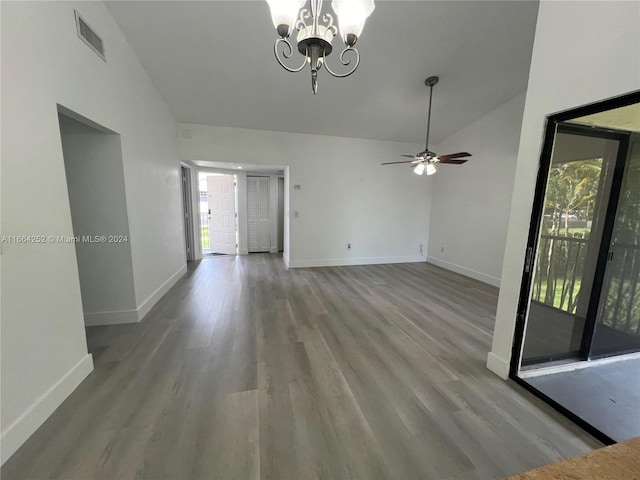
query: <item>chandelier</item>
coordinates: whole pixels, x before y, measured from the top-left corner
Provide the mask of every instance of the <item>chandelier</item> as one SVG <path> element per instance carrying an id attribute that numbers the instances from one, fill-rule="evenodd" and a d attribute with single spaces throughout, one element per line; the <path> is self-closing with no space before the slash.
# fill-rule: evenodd
<path id="1" fill-rule="evenodd" d="M 321 13 L 323 0 L 309 0 L 310 6 L 301 10 L 307 0 L 266 0 L 270 8 L 273 23 L 279 36 L 274 45 L 275 57 L 282 67 L 290 72 L 299 72 L 308 64 L 310 65 L 313 94 L 317 94 L 317 75 L 322 66 L 334 77 L 343 78 L 355 73 L 360 61 L 359 52 L 354 46 L 362 32 L 366 18 L 375 10 L 374 0 L 333 0 L 331 5 L 337 17 L 340 33 L 345 46 L 339 56 L 341 62 L 345 67 L 350 65 L 353 58 L 354 63 L 346 73 L 339 73 L 332 71 L 326 62 L 326 58 L 332 51 L 332 41 L 339 31 L 334 22 L 334 16 L 329 13 Z M 288 40 L 294 27 L 297 31 L 297 50 L 306 58 L 298 68 L 291 68 L 284 63 L 285 59 L 292 58 L 294 48 Z"/>

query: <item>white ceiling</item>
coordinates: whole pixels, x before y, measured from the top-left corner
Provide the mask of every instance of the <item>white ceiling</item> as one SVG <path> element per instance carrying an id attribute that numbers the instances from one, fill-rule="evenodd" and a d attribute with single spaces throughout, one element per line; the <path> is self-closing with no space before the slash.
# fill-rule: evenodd
<path id="1" fill-rule="evenodd" d="M 155 85 L 179 122 L 422 143 L 425 129 L 427 88 L 423 83 L 426 76 L 437 75 L 442 79 L 434 89 L 432 140 L 436 142 L 483 116 L 526 89 L 537 10 L 537 1 L 378 1 L 358 44 L 362 59 L 360 67 L 350 78 L 337 79 L 320 70 L 318 96 L 312 94 L 309 70 L 293 74 L 282 69 L 273 57 L 273 42 L 276 36 L 265 1 L 133 1 L 107 2 L 108 7 Z M 338 70 L 336 50 L 327 60 Z M 301 58 L 296 56 L 291 63 L 300 64 Z M 327 0 L 323 9 L 331 8 Z"/>

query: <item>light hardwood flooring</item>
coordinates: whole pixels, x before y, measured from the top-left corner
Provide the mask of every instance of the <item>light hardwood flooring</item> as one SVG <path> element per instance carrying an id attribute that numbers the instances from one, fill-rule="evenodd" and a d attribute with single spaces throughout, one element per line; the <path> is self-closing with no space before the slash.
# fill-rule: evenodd
<path id="1" fill-rule="evenodd" d="M 255 254 L 247 256 L 210 258 L 190 265 L 188 272 L 139 324 L 87 328 L 88 343 L 96 369 L 2 468 L 1 479 L 255 479 L 496 479 L 602 446 L 555 411 L 512 382 L 504 382 L 484 368 L 494 322 L 497 289 L 425 263 L 285 270 L 281 255 Z"/>

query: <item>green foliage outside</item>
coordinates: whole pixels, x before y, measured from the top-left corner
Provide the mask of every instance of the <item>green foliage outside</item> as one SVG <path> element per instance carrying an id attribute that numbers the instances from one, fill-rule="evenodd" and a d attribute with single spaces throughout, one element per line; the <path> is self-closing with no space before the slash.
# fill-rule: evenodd
<path id="1" fill-rule="evenodd" d="M 593 219 L 595 200 L 597 194 L 602 168 L 602 159 L 590 159 L 592 160 L 575 161 L 553 166 L 550 170 L 545 201 L 543 223 L 543 234 L 572 237 L 587 238 L 590 230 L 589 224 Z M 576 226 L 582 222 L 585 226 Z"/>
<path id="2" fill-rule="evenodd" d="M 538 248 L 537 269 L 533 294 L 534 299 L 571 313 L 575 313 L 580 293 L 582 270 L 584 266 L 588 249 L 588 240 L 591 229 L 602 168 L 602 158 L 551 165 L 547 186 L 542 224 L 542 236 Z"/>

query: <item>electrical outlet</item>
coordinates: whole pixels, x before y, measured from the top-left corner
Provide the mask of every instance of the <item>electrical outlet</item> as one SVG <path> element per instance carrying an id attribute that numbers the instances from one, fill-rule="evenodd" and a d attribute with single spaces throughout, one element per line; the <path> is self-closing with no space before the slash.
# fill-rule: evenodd
<path id="1" fill-rule="evenodd" d="M 347 246 L 348 250 L 352 249 L 351 248 L 351 243 L 348 243 Z"/>

